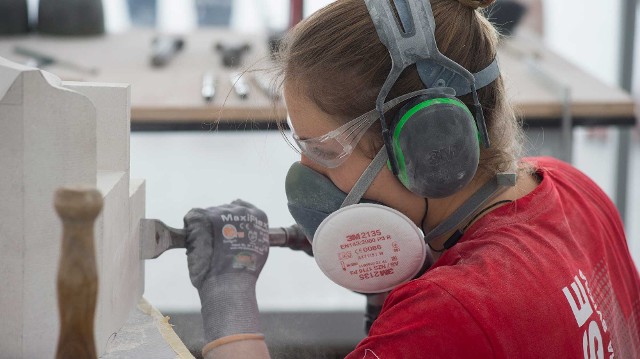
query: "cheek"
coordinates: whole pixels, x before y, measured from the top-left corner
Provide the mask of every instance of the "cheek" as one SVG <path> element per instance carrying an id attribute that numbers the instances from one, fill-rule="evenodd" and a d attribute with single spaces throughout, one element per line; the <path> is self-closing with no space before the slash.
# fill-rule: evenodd
<path id="1" fill-rule="evenodd" d="M 333 169 L 327 169 L 325 175 L 342 191 L 346 193 L 350 192 L 369 164 L 370 163 L 362 158 L 359 158 L 358 154 L 354 153 L 345 163 L 338 167 Z M 365 194 L 369 199 L 375 199 L 367 196 L 371 191 L 371 187 Z"/>
<path id="2" fill-rule="evenodd" d="M 364 197 L 368 199 L 383 203 L 405 214 L 420 227 L 422 218 L 426 210 L 426 203 L 424 198 L 414 194 L 405 188 L 386 167 L 382 171 L 374 181 L 372 185 L 366 192 Z M 330 169 L 319 165 L 302 155 L 301 160 L 302 164 L 329 178 L 333 184 L 345 193 L 349 193 L 366 168 L 369 164 L 371 160 L 364 156 L 354 153 L 344 164 L 336 168 Z"/>
<path id="3" fill-rule="evenodd" d="M 342 191 L 346 193 L 349 193 L 359 178 L 359 175 L 355 174 L 350 171 L 341 171 L 336 169 L 327 175 L 333 183 Z"/>
<path id="4" fill-rule="evenodd" d="M 346 193 L 349 193 L 366 167 L 366 165 L 357 164 L 356 158 L 350 158 L 343 164 L 335 168 L 327 168 L 318 164 L 312 160 L 301 154 L 301 164 L 302 164 L 312 169 L 330 179 L 332 183 L 342 191 Z"/>

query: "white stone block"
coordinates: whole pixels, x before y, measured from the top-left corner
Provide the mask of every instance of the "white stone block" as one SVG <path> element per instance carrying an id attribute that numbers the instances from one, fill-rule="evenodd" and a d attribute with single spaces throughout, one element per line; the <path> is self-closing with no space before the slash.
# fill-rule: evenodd
<path id="1" fill-rule="evenodd" d="M 88 97 L 96 107 L 97 133 L 97 169 L 104 171 L 128 171 L 130 167 L 130 149 L 129 145 L 130 123 L 130 85 L 126 84 L 66 82 L 61 83 L 65 87 L 80 93 Z"/>
<path id="2" fill-rule="evenodd" d="M 142 295 L 144 263 L 139 258 L 138 222 L 144 215 L 144 181 L 129 182 L 129 85 L 64 83 L 51 74 L 19 65 L 0 58 L 0 320 L 0 358 L 49 358 L 54 356 L 59 330 L 57 298 L 55 285 L 60 254 L 61 224 L 52 206 L 54 190 L 65 185 L 87 185 L 99 188 L 105 199 L 103 211 L 96 221 L 95 238 L 99 285 L 95 324 L 95 336 L 98 355 L 102 354 L 110 337 L 122 327 Z"/>
<path id="3" fill-rule="evenodd" d="M 95 148 L 96 136 L 95 107 L 86 97 L 61 87 L 60 80 L 52 76 L 45 77 L 40 71 L 21 66 L 0 58 L 0 222 L 0 312 L 0 346 L 3 356 L 33 358 L 53 353 L 57 341 L 58 325 L 55 281 L 59 257 L 61 226 L 52 206 L 54 190 L 64 184 L 95 184 L 96 178 Z"/>

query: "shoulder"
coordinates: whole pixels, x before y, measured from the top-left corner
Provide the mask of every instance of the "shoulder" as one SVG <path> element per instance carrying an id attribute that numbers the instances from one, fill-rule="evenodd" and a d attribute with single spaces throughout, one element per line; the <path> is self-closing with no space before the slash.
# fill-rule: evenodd
<path id="1" fill-rule="evenodd" d="M 571 165 L 555 158 L 547 157 L 531 157 L 523 159 L 523 161 L 532 165 L 538 174 L 542 176 L 557 195 L 556 197 L 558 202 L 563 204 L 574 203 L 583 209 L 599 215 L 617 226 L 621 224 L 617 210 L 614 204 L 606 193 L 587 175 Z"/>

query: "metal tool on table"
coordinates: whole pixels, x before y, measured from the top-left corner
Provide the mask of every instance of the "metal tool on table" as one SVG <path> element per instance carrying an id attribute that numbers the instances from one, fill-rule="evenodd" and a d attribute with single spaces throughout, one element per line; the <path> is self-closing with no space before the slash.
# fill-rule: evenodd
<path id="1" fill-rule="evenodd" d="M 184 47 L 184 39 L 180 37 L 170 36 L 159 36 L 153 39 L 152 44 L 151 65 L 155 67 L 162 67 L 167 65 Z"/>
<path id="2" fill-rule="evenodd" d="M 232 68 L 240 66 L 242 63 L 243 56 L 250 50 L 251 46 L 246 42 L 219 42 L 215 45 L 215 49 L 221 54 L 223 67 Z"/>
<path id="3" fill-rule="evenodd" d="M 250 92 L 250 88 L 242 73 L 236 73 L 238 72 L 230 74 L 230 80 L 233 87 L 234 92 L 243 100 L 247 99 Z"/>
<path id="4" fill-rule="evenodd" d="M 250 44 L 246 42 L 236 41 L 227 41 L 225 42 L 218 42 L 214 47 L 221 56 L 223 66 L 227 68 L 236 68 L 242 64 L 243 57 L 251 48 Z M 243 78 L 242 73 L 236 72 L 231 73 L 229 78 L 234 92 L 243 100 L 248 98 L 250 91 L 249 83 Z"/>
<path id="5" fill-rule="evenodd" d="M 216 91 L 216 77 L 214 71 L 207 71 L 203 76 L 202 81 L 202 85 L 201 94 L 204 100 L 208 102 L 212 101 L 215 95 Z"/>
<path id="6" fill-rule="evenodd" d="M 35 67 L 41 68 L 50 65 L 55 65 L 69 69 L 78 72 L 91 75 L 97 75 L 99 71 L 95 68 L 86 67 L 66 60 L 54 57 L 54 56 L 21 46 L 15 46 L 14 51 L 16 54 L 30 58 L 29 64 Z"/>
<path id="7" fill-rule="evenodd" d="M 140 259 L 151 259 L 156 258 L 169 249 L 180 248 L 185 248 L 186 244 L 186 230 L 173 228 L 156 219 L 142 219 L 140 225 L 141 247 Z M 303 251 L 312 256 L 311 244 L 297 225 L 288 227 L 278 227 L 269 229 L 269 238 L 270 246 L 275 247 L 286 247 L 295 250 Z"/>

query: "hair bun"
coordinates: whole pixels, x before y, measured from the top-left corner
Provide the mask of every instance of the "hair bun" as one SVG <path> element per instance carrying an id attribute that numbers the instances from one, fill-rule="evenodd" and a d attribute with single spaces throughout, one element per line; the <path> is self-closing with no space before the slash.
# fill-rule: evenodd
<path id="1" fill-rule="evenodd" d="M 491 5 L 497 1 L 495 0 L 457 0 L 459 3 L 467 7 L 474 9 L 474 10 L 480 8 L 485 8 Z"/>

